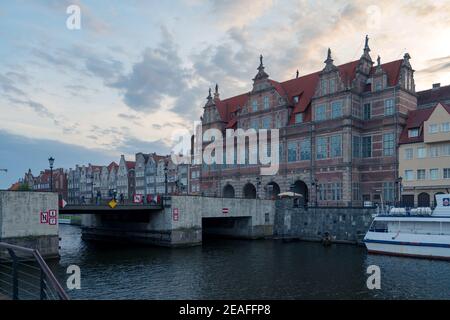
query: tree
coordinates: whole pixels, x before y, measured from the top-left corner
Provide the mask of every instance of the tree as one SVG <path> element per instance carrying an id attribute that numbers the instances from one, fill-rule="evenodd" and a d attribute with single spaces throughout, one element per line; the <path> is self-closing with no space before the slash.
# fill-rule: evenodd
<path id="1" fill-rule="evenodd" d="M 31 189 L 27 183 L 21 183 L 18 188 L 18 191 L 31 191 Z"/>

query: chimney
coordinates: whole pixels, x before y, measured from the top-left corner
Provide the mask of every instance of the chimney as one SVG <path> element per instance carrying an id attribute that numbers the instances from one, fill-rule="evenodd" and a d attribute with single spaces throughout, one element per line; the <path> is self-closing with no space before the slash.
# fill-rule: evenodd
<path id="1" fill-rule="evenodd" d="M 435 83 L 432 85 L 432 89 L 435 90 L 440 88 L 440 83 Z"/>

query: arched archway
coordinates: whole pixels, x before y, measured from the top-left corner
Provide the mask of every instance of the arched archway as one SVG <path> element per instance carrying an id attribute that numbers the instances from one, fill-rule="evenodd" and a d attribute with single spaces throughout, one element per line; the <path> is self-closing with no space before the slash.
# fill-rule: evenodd
<path id="1" fill-rule="evenodd" d="M 428 193 L 424 192 L 418 195 L 418 207 L 430 207 L 430 195 Z"/>
<path id="2" fill-rule="evenodd" d="M 243 197 L 247 199 L 256 199 L 256 190 L 255 186 L 251 183 L 248 183 L 244 186 L 243 191 Z"/>
<path id="3" fill-rule="evenodd" d="M 308 188 L 305 182 L 301 180 L 296 180 L 293 185 L 292 187 L 292 191 L 299 194 L 303 195 L 303 201 L 307 204 L 309 200 L 309 197 Z"/>
<path id="4" fill-rule="evenodd" d="M 275 182 L 272 181 L 267 184 L 265 188 L 266 190 L 266 198 L 269 199 L 276 199 L 277 195 L 280 193 L 280 189 L 279 185 Z"/>
<path id="5" fill-rule="evenodd" d="M 224 186 L 222 193 L 224 198 L 234 198 L 235 196 L 235 192 L 234 187 L 230 184 L 228 184 Z"/>

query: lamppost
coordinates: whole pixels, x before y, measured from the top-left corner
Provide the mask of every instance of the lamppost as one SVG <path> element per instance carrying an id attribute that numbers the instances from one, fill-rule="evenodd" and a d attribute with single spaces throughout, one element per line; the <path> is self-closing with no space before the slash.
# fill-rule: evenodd
<path id="1" fill-rule="evenodd" d="M 164 165 L 164 169 L 165 183 L 165 195 L 169 194 L 168 193 L 168 162 L 166 161 Z"/>
<path id="2" fill-rule="evenodd" d="M 50 190 L 52 193 L 53 189 L 53 167 L 55 159 L 51 156 L 50 156 L 49 160 L 48 158 L 50 169 Z"/>
<path id="3" fill-rule="evenodd" d="M 318 204 L 318 187 L 319 189 L 318 180 L 319 179 L 315 178 L 312 184 L 314 186 L 315 194 L 315 205 L 317 208 Z"/>
<path id="4" fill-rule="evenodd" d="M 257 185 L 257 193 L 256 198 L 259 199 L 260 195 L 259 197 L 259 192 L 261 184 L 261 179 L 260 177 L 256 177 Z"/>
<path id="5" fill-rule="evenodd" d="M 398 200 L 400 206 L 401 204 L 402 200 L 401 196 L 402 198 L 402 193 L 403 189 L 402 180 L 403 179 L 400 175 L 397 180 L 398 184 Z"/>

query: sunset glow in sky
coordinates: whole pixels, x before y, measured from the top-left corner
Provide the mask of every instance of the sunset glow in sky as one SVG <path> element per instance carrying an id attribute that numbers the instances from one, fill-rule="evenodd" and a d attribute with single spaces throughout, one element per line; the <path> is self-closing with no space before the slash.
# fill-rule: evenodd
<path id="1" fill-rule="evenodd" d="M 382 63 L 400 59 L 406 51 L 411 55 L 417 91 L 431 88 L 432 83 L 450 84 L 450 1 L 353 1 L 262 0 L 216 1 L 197 0 L 161 1 L 118 0 L 20 0 L 1 2 L 0 7 L 0 110 L 2 124 L 0 131 L 0 168 L 8 168 L 8 174 L 0 173 L 0 188 L 6 188 L 30 168 L 36 173 L 48 165 L 46 160 L 50 154 L 56 158 L 55 166 L 72 167 L 78 163 L 102 164 L 113 160 L 118 161 L 120 154 L 132 155 L 137 152 L 168 152 L 170 134 L 177 128 L 192 127 L 193 120 L 198 120 L 209 89 L 218 82 L 222 99 L 249 90 L 259 62 L 259 55 L 263 53 L 266 70 L 272 79 L 283 81 L 294 77 L 298 68 L 300 75 L 322 70 L 327 48 L 331 48 L 335 65 L 359 59 L 362 52 L 365 34 L 369 35 L 372 60 L 380 54 Z M 76 3 L 81 9 L 81 30 L 70 30 L 66 27 L 67 7 Z"/>

